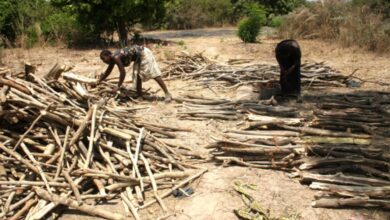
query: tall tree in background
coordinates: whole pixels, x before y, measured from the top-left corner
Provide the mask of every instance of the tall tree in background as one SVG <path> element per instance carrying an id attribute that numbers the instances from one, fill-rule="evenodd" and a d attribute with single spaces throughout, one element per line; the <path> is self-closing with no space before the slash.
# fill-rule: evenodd
<path id="1" fill-rule="evenodd" d="M 54 5 L 71 11 L 76 14 L 80 23 L 91 26 L 97 34 L 116 31 L 119 33 L 119 37 L 122 44 L 127 44 L 129 28 L 138 23 L 146 24 L 150 26 L 156 21 L 163 18 L 165 11 L 164 0 L 50 0 Z"/>
<path id="2" fill-rule="evenodd" d="M 261 4 L 263 4 L 266 8 L 268 13 L 271 14 L 278 15 L 282 15 L 287 14 L 306 2 L 305 0 L 256 0 Z"/>

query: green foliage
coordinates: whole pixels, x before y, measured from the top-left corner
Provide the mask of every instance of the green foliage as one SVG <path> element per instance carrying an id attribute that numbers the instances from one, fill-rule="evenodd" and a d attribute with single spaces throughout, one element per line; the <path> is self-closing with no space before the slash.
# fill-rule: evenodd
<path id="1" fill-rule="evenodd" d="M 272 16 L 270 21 L 269 24 L 270 27 L 278 28 L 281 27 L 284 21 L 284 17 L 282 16 Z"/>
<path id="2" fill-rule="evenodd" d="M 233 12 L 233 6 L 230 0 L 172 0 L 167 2 L 165 6 L 166 8 L 165 27 L 173 29 L 184 29 L 199 28 L 207 26 L 222 25 L 226 23 L 230 23 Z"/>
<path id="3" fill-rule="evenodd" d="M 6 0 L 2 0 L 1 2 L 0 0 L 0 12 L 1 10 L 0 17 L 0 34 L 4 37 L 11 40 L 15 40 L 16 36 L 16 34 L 14 30 L 14 25 L 13 21 L 17 18 L 17 13 L 15 5 L 10 1 Z"/>
<path id="4" fill-rule="evenodd" d="M 272 15 L 283 15 L 288 13 L 292 11 L 296 8 L 300 6 L 305 4 L 307 2 L 304 0 L 232 0 L 232 2 L 234 6 L 234 12 L 236 17 L 240 17 L 247 14 L 248 10 L 251 6 L 255 4 L 260 5 L 263 7 L 266 13 L 267 17 L 269 17 Z"/>
<path id="5" fill-rule="evenodd" d="M 43 0 L 28 1 L 6 0 L 0 1 L 0 10 L 5 13 L 0 13 L 0 35 L 1 39 L 6 40 L 13 43 L 13 46 L 32 47 L 37 44 L 44 45 L 48 42 L 53 43 L 63 42 L 68 44 L 73 40 L 75 35 L 82 32 L 81 31 L 74 17 L 67 12 L 54 8 L 49 1 Z"/>
<path id="6" fill-rule="evenodd" d="M 244 18 L 239 22 L 237 34 L 239 38 L 243 41 L 247 43 L 251 43 L 256 42 L 256 38 L 260 32 L 261 26 L 265 24 L 266 22 L 266 17 L 264 9 L 255 4 L 253 4 L 250 11 L 249 12 L 248 17 Z"/>
<path id="7" fill-rule="evenodd" d="M 388 0 L 354 0 L 350 3 L 354 6 L 367 6 L 375 12 L 384 16 L 384 18 L 390 18 L 390 1 Z"/>
<path id="8" fill-rule="evenodd" d="M 116 31 L 123 43 L 127 40 L 127 33 L 134 25 L 141 26 L 145 29 L 167 28 L 182 29 L 187 29 L 214 26 L 222 26 L 226 24 L 233 24 L 245 17 L 241 22 L 245 35 L 256 34 L 255 28 L 265 24 L 264 17 L 268 19 L 267 23 L 276 27 L 283 21 L 278 15 L 287 13 L 304 2 L 304 0 L 35 0 L 31 1 L 23 0 L 0 0 L 0 45 L 31 47 L 37 45 L 51 45 L 59 43 L 64 43 L 70 46 L 77 44 L 95 43 L 105 37 L 112 36 Z M 380 8 L 385 4 L 380 4 L 374 3 L 369 7 Z M 261 13 L 257 15 L 251 15 L 260 7 Z M 385 2 L 385 0 L 368 0 L 374 2 Z"/>
<path id="9" fill-rule="evenodd" d="M 117 30 L 122 41 L 127 41 L 127 32 L 131 26 L 137 23 L 142 23 L 153 27 L 154 22 L 163 17 L 165 10 L 164 5 L 165 1 L 161 0 L 112 0 L 108 1 L 98 0 L 52 0 L 51 2 L 58 7 L 68 9 L 77 16 L 77 19 L 82 25 L 91 27 L 92 31 L 98 39 L 100 34 L 106 32 L 111 33 L 116 30 Z"/>
<path id="10" fill-rule="evenodd" d="M 265 6 L 267 13 L 267 15 L 272 15 L 270 14 L 278 15 L 282 15 L 287 14 L 292 11 L 296 8 L 300 6 L 305 4 L 306 1 L 304 0 L 259 0 L 255 1 Z"/>

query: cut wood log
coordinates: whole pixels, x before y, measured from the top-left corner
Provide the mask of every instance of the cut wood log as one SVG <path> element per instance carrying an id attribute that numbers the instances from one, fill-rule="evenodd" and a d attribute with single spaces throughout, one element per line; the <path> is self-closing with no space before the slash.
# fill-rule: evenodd
<path id="1" fill-rule="evenodd" d="M 327 144 L 348 144 L 365 145 L 369 145 L 373 142 L 372 141 L 371 139 L 362 138 L 344 137 L 332 137 L 312 136 L 304 136 L 303 138 L 302 136 L 302 141 L 307 143 L 318 144 L 324 143 Z"/>
<path id="2" fill-rule="evenodd" d="M 29 75 L 30 74 L 35 74 L 36 70 L 36 66 L 35 66 L 28 62 L 25 62 L 24 64 L 25 76 Z"/>
<path id="3" fill-rule="evenodd" d="M 356 197 L 354 198 L 323 198 L 313 202 L 311 207 L 320 208 L 332 208 L 353 207 L 360 207 L 373 208 L 377 208 L 390 209 L 390 204 L 389 200 L 370 199 L 366 197 Z"/>
<path id="4" fill-rule="evenodd" d="M 329 165 L 336 165 L 353 164 L 357 164 L 366 165 L 374 167 L 380 167 L 384 169 L 389 170 L 390 166 L 389 162 L 371 159 L 369 159 L 362 157 L 353 157 L 349 158 L 308 158 L 303 160 L 304 162 L 299 168 L 299 169 L 304 170 L 308 170 L 313 168 L 318 167 Z"/>
<path id="5" fill-rule="evenodd" d="M 8 86 L 15 89 L 28 95 L 31 95 L 31 91 L 25 86 L 18 83 L 14 81 L 0 77 L 0 85 L 5 86 L 3 85 Z"/>
<path id="6" fill-rule="evenodd" d="M 64 72 L 68 71 L 72 69 L 72 67 L 65 65 L 63 65 L 56 63 L 50 70 L 45 76 L 44 74 L 44 79 L 48 82 L 57 81 L 63 72 Z"/>
<path id="7" fill-rule="evenodd" d="M 345 175 L 341 173 L 338 173 L 334 175 L 326 175 L 316 174 L 305 172 L 301 172 L 300 174 L 301 182 L 305 183 L 316 182 L 326 183 L 339 184 L 346 185 L 367 186 L 390 186 L 390 181 L 380 180 L 380 179 L 364 177 L 356 176 Z"/>

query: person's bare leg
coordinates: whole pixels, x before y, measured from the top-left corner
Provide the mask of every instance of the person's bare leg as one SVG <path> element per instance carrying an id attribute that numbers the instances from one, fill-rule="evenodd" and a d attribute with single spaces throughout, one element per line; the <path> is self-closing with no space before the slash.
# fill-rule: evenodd
<path id="1" fill-rule="evenodd" d="M 163 90 L 165 94 L 165 102 L 170 102 L 172 100 L 172 96 L 169 92 L 166 86 L 166 85 L 160 76 L 157 77 L 153 79 L 159 84 L 159 85 Z"/>
<path id="2" fill-rule="evenodd" d="M 142 81 L 141 77 L 137 75 L 136 80 L 136 87 L 138 98 L 142 98 L 143 94 L 142 93 Z"/>

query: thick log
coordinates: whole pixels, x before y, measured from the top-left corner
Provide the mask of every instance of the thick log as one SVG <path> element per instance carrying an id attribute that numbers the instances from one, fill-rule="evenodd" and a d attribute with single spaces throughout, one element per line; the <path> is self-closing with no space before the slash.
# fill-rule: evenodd
<path id="1" fill-rule="evenodd" d="M 72 67 L 64 65 L 59 65 L 61 64 L 56 63 L 44 77 L 45 80 L 49 82 L 53 81 L 57 81 L 63 72 L 64 72 L 68 71 L 72 69 Z"/>
<path id="2" fill-rule="evenodd" d="M 328 191 L 339 196 L 350 197 L 354 197 L 361 196 L 373 198 L 384 199 L 389 199 L 390 197 L 390 186 L 356 186 L 340 185 L 324 183 L 316 182 L 314 182 L 310 184 L 310 188 L 312 189 L 319 190 Z"/>
<path id="3" fill-rule="evenodd" d="M 5 85 L 15 89 L 26 94 L 31 95 L 31 91 L 25 86 L 18 83 L 14 81 L 0 77 L 0 85 L 4 86 Z"/>

